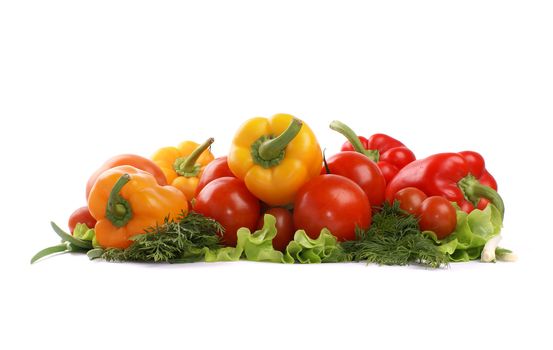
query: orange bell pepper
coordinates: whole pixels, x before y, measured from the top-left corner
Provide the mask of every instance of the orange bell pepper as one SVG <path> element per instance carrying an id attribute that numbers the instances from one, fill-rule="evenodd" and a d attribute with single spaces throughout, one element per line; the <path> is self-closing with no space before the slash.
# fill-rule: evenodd
<path id="1" fill-rule="evenodd" d="M 95 227 L 96 239 L 103 248 L 126 248 L 133 242 L 129 239 L 135 235 L 142 233 L 147 228 L 162 224 L 167 217 L 175 218 L 182 213 L 187 214 L 188 210 L 188 203 L 183 193 L 171 186 L 159 186 L 154 176 L 149 173 L 130 166 L 123 165 L 106 170 L 99 176 L 91 190 L 88 200 L 88 206 L 91 214 L 97 221 Z"/>
<path id="2" fill-rule="evenodd" d="M 229 167 L 236 177 L 244 181 L 249 191 L 264 202 L 272 206 L 286 205 L 293 202 L 295 195 L 301 186 L 311 179 L 319 174 L 322 164 L 322 156 L 320 147 L 315 136 L 309 127 L 299 119 L 287 114 L 277 114 L 268 119 L 259 117 L 248 120 L 239 128 L 233 140 L 228 158 Z"/>
<path id="3" fill-rule="evenodd" d="M 181 190 L 186 196 L 189 201 L 193 199 L 198 182 L 205 166 L 211 162 L 214 158 L 213 154 L 208 149 L 215 140 L 210 137 L 207 141 L 200 145 L 191 141 L 184 141 L 176 147 L 165 147 L 160 149 L 152 156 L 152 160 L 159 166 L 165 175 L 167 183 Z"/>

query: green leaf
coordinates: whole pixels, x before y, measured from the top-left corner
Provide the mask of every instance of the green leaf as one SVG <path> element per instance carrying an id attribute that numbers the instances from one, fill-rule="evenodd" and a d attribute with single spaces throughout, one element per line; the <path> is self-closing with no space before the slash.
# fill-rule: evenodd
<path id="1" fill-rule="evenodd" d="M 320 233 L 318 239 L 311 239 L 304 230 L 297 230 L 294 236 L 294 240 L 290 242 L 286 248 L 283 262 L 288 263 L 292 263 L 297 262 L 305 264 L 306 263 L 311 263 L 334 262 L 338 260 L 339 246 L 336 237 L 332 235 L 328 229 L 323 228 Z"/>
<path id="2" fill-rule="evenodd" d="M 216 250 L 209 250 L 205 252 L 205 262 L 228 261 L 236 261 L 242 258 L 251 261 L 259 261 L 281 263 L 310 263 L 333 262 L 343 260 L 343 253 L 336 239 L 329 230 L 323 229 L 317 239 L 312 239 L 308 237 L 305 231 L 299 230 L 295 233 L 294 238 L 287 246 L 284 254 L 273 247 L 272 242 L 277 233 L 275 217 L 269 214 L 265 214 L 264 219 L 264 226 L 252 234 L 248 228 L 240 228 L 237 233 L 237 243 L 236 247 L 227 247 Z"/>
<path id="3" fill-rule="evenodd" d="M 457 216 L 457 224 L 454 232 L 443 240 L 439 241 L 433 233 L 425 232 L 427 236 L 432 237 L 439 246 L 440 250 L 448 255 L 450 261 L 459 262 L 464 262 L 479 259 L 486 242 L 490 239 L 500 234 L 502 226 L 502 219 L 499 211 L 494 205 L 490 204 L 483 210 L 474 209 L 469 215 L 456 206 Z"/>

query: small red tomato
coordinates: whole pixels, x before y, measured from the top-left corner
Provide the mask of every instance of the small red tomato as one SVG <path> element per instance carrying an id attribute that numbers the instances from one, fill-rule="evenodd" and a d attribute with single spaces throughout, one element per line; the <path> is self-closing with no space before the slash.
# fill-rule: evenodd
<path id="1" fill-rule="evenodd" d="M 400 201 L 400 208 L 410 214 L 414 215 L 418 215 L 419 209 L 423 201 L 427 199 L 427 195 L 422 191 L 414 187 L 408 187 L 399 191 L 395 194 L 394 199 Z"/>
<path id="2" fill-rule="evenodd" d="M 294 226 L 293 217 L 289 210 L 284 208 L 276 207 L 267 210 L 263 214 L 270 214 L 274 216 L 276 220 L 276 224 L 277 234 L 273 240 L 273 247 L 278 250 L 284 251 L 289 242 L 294 238 L 295 231 Z M 261 215 L 259 219 L 257 228 L 259 229 L 263 227 L 264 221 L 264 215 Z"/>
<path id="3" fill-rule="evenodd" d="M 424 200 L 421 205 L 418 213 L 420 218 L 419 225 L 422 231 L 428 230 L 434 232 L 439 239 L 443 239 L 453 232 L 456 226 L 456 211 L 452 204 L 445 198 L 440 196 L 431 196 Z"/>
<path id="4" fill-rule="evenodd" d="M 294 212 L 293 216 L 296 229 L 303 229 L 312 238 L 317 238 L 321 230 L 326 227 L 332 234 L 342 241 L 355 239 L 355 226 L 365 229 L 369 227 L 372 217 L 369 201 L 364 191 L 353 181 L 345 177 L 333 174 L 328 174 L 315 177 L 301 187 L 296 196 L 294 203 Z"/>
<path id="5" fill-rule="evenodd" d="M 243 182 L 236 178 L 232 177 L 222 177 L 212 181 L 205 186 L 197 196 L 195 202 L 193 210 L 208 217 L 212 218 L 219 222 L 225 229 L 225 233 L 222 240 L 227 246 L 235 246 L 237 241 L 237 230 L 242 227 L 247 227 L 252 233 L 255 229 L 258 221 L 260 210 L 260 205 L 259 200 L 250 193 Z"/>
<path id="6" fill-rule="evenodd" d="M 343 176 L 353 181 L 360 186 L 367 196 L 369 200 L 370 205 L 375 206 L 380 206 L 384 200 L 385 196 L 386 181 L 380 169 L 377 164 L 361 153 L 356 152 L 344 151 L 333 155 L 327 159 L 327 165 L 331 174 Z M 323 167 L 321 173 L 326 173 L 326 167 Z"/>
<path id="7" fill-rule="evenodd" d="M 228 165 L 226 156 L 215 159 L 208 164 L 203 170 L 196 188 L 195 195 L 197 196 L 202 189 L 209 183 L 215 179 L 223 177 L 235 177 L 229 168 Z"/>
<path id="8" fill-rule="evenodd" d="M 68 221 L 68 225 L 70 233 L 72 234 L 77 224 L 82 223 L 80 224 L 85 224 L 89 228 L 94 228 L 96 224 L 96 220 L 91 214 L 87 206 L 83 206 L 75 210 L 70 216 Z"/>

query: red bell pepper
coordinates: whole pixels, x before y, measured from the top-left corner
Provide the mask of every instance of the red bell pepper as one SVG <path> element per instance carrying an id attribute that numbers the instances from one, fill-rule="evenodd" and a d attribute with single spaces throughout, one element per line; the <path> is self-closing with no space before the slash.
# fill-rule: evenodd
<path id="1" fill-rule="evenodd" d="M 476 207 L 483 209 L 489 201 L 499 209 L 503 217 L 504 211 L 504 204 L 502 198 L 497 192 L 497 184 L 494 178 L 486 169 L 483 157 L 478 153 L 470 151 L 456 153 L 442 153 L 433 155 L 426 158 L 417 160 L 404 167 L 388 185 L 386 191 L 386 200 L 392 202 L 396 193 L 405 187 L 416 187 L 429 196 L 438 195 L 458 204 L 466 212 L 470 212 Z"/>
<path id="2" fill-rule="evenodd" d="M 398 171 L 416 159 L 414 153 L 410 150 L 401 142 L 385 134 L 375 134 L 368 138 L 357 136 L 353 130 L 342 122 L 334 121 L 330 124 L 330 128 L 344 135 L 348 140 L 342 146 L 341 151 L 356 151 L 363 154 L 373 161 L 377 163 L 383 174 L 387 182 L 391 181 Z"/>

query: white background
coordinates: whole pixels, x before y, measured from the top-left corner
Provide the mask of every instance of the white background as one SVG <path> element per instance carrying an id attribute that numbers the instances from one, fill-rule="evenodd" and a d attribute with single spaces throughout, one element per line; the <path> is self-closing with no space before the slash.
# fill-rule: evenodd
<path id="1" fill-rule="evenodd" d="M 549 1 L 335 1 L 118 2 L 112 1 L 3 1 L 0 6 L 1 219 L 2 235 L 0 307 L 2 349 L 54 348 L 58 349 L 139 348 L 255 348 L 260 349 L 337 348 L 422 349 L 551 348 L 551 201 L 551 129 L 545 122 L 553 116 L 553 11 Z M 149 156 L 159 147 L 215 136 L 213 151 L 219 157 L 227 152 L 234 130 L 249 117 L 271 115 L 278 112 L 292 113 L 310 124 L 329 154 L 338 150 L 343 138 L 327 128 L 330 121 L 338 118 L 365 135 L 383 131 L 410 145 L 419 158 L 442 151 L 478 150 L 485 156 L 489 170 L 495 175 L 507 208 L 503 244 L 521 256 L 516 264 L 456 264 L 439 271 L 410 267 L 383 267 L 354 264 L 287 266 L 246 262 L 168 266 L 90 262 L 84 256 L 62 255 L 29 266 L 29 258 L 39 249 L 58 242 L 48 223 L 51 219 L 65 226 L 68 215 L 83 202 L 86 178 L 108 157 L 127 152 Z"/>

